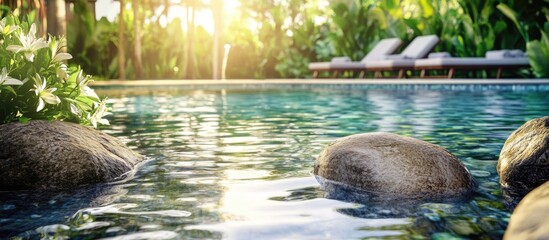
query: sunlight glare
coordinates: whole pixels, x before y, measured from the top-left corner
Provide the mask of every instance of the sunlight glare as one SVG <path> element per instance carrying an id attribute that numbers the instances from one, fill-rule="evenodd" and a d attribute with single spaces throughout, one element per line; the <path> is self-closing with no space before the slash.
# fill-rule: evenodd
<path id="1" fill-rule="evenodd" d="M 195 12 L 195 25 L 203 27 L 208 33 L 212 34 L 214 31 L 214 22 L 211 8 L 205 8 L 201 9 L 197 9 Z M 168 21 L 169 22 L 176 18 L 180 18 L 182 23 L 182 27 L 184 31 L 187 31 L 186 18 L 187 12 L 185 6 L 170 6 Z M 235 18 L 239 11 L 241 4 L 240 0 L 224 0 L 224 15 L 223 19 L 231 19 Z M 203 2 L 208 6 L 211 4 L 211 0 L 208 1 Z M 227 24 L 228 20 L 224 22 Z"/>
<path id="2" fill-rule="evenodd" d="M 210 6 L 212 0 L 208 0 L 203 3 L 208 7 L 197 9 L 195 13 L 195 25 L 203 27 L 208 33 L 212 34 L 214 30 L 214 25 L 212 13 Z M 112 0 L 98 0 L 96 5 L 97 7 L 96 14 L 97 20 L 106 16 L 109 21 L 113 21 L 119 14 L 119 2 Z M 181 20 L 183 30 L 187 32 L 186 15 L 187 11 L 185 5 L 171 5 L 168 11 L 167 18 L 164 16 L 160 16 L 158 20 L 161 26 L 165 27 L 170 22 L 177 18 Z M 224 14 L 223 19 L 228 19 L 229 21 L 223 21 L 226 24 L 232 19 L 236 18 L 239 13 L 241 5 L 240 0 L 224 0 Z M 157 16 L 162 14 L 163 10 L 162 8 L 155 9 L 155 14 Z M 131 9 L 131 5 L 127 3 L 126 8 L 129 12 Z M 146 19 L 145 23 L 150 25 L 150 19 Z"/>

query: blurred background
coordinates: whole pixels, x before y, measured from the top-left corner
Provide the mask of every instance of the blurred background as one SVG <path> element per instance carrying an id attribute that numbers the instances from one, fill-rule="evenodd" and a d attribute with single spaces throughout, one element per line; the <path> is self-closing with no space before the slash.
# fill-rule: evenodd
<path id="1" fill-rule="evenodd" d="M 542 39 L 542 34 L 549 34 L 548 14 L 548 1 L 544 0 L 319 0 L 1 0 L 0 8 L 2 16 L 12 12 L 20 16 L 27 16 L 36 20 L 42 35 L 65 35 L 68 41 L 68 52 L 74 56 L 70 64 L 79 64 L 97 79 L 221 79 L 306 78 L 310 76 L 307 66 L 309 62 L 327 61 L 336 56 L 348 56 L 358 61 L 382 38 L 399 37 L 406 43 L 416 36 L 436 33 L 442 40 L 434 51 L 447 51 L 456 57 L 484 56 L 486 51 L 494 49 L 520 49 L 530 51 L 541 51 L 526 48 L 528 42 Z M 521 73 L 529 77 L 536 73 L 527 72 Z"/>

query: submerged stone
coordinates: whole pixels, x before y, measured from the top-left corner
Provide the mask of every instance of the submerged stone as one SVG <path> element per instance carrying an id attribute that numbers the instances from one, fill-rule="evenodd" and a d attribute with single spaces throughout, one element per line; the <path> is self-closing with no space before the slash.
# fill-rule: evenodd
<path id="1" fill-rule="evenodd" d="M 41 189 L 69 189 L 84 184 L 107 182 L 116 180 L 133 169 L 136 164 L 143 160 L 142 156 L 134 152 L 117 139 L 95 129 L 72 123 L 56 121 L 31 121 L 27 124 L 15 123 L 0 125 L 0 190 Z"/>
<path id="2" fill-rule="evenodd" d="M 517 206 L 510 218 L 509 224 L 503 239 L 549 239 L 549 219 L 547 217 L 549 214 L 549 181 L 533 190 L 524 197 Z"/>
<path id="3" fill-rule="evenodd" d="M 506 141 L 501 151 L 497 166 L 497 171 L 500 177 L 500 183 L 503 188 L 505 193 L 509 195 L 508 198 L 521 198 L 533 189 L 539 186 L 549 180 L 549 117 L 543 117 L 541 118 L 533 119 L 525 123 L 511 134 Z"/>
<path id="4" fill-rule="evenodd" d="M 349 136 L 337 140 L 324 149 L 315 161 L 314 174 L 326 179 L 350 186 L 372 194 L 378 197 L 393 199 L 406 199 L 455 200 L 464 198 L 470 195 L 474 187 L 474 182 L 470 173 L 457 157 L 441 147 L 414 138 L 388 133 L 367 133 Z"/>

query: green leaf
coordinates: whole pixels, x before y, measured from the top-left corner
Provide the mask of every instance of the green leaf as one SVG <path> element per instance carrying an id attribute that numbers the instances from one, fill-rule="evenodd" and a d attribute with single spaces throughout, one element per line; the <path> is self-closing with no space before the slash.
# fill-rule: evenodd
<path id="1" fill-rule="evenodd" d="M 31 120 L 31 118 L 23 117 L 19 117 L 18 120 L 20 123 L 25 124 Z"/>
<path id="2" fill-rule="evenodd" d="M 18 95 L 17 94 L 13 87 L 11 86 L 7 86 L 8 85 L 4 86 L 0 86 L 0 91 L 1 89 L 6 90 L 14 95 Z"/>
<path id="3" fill-rule="evenodd" d="M 549 44 L 541 44 L 539 40 L 535 40 L 527 43 L 527 53 L 530 63 L 534 71 L 538 77 L 549 77 Z"/>
<path id="4" fill-rule="evenodd" d="M 501 33 L 501 32 L 507 28 L 507 23 L 506 25 L 505 21 L 497 21 L 493 28 L 494 32 L 497 34 Z"/>
<path id="5" fill-rule="evenodd" d="M 512 8 L 507 5 L 503 3 L 497 4 L 497 8 L 514 23 L 526 42 L 530 41 L 529 40 L 529 37 L 527 31 L 524 26 L 524 24 L 519 21 L 519 17 L 518 13 L 513 10 Z"/>

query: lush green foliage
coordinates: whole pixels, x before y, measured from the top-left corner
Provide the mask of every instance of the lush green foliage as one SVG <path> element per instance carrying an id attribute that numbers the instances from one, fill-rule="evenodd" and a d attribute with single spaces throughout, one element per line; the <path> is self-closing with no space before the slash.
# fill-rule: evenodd
<path id="1" fill-rule="evenodd" d="M 87 125 L 108 124 L 108 121 L 102 118 L 108 113 L 105 102 L 101 100 L 87 84 L 92 81 L 89 75 L 85 74 L 79 67 L 68 68 L 64 61 L 71 58 L 71 55 L 62 51 L 65 43 L 63 39 L 50 36 L 48 40 L 36 36 L 36 25 L 29 21 L 20 22 L 17 17 L 10 15 L 0 20 L 0 124 L 19 120 L 23 122 L 32 119 L 59 120 L 75 122 Z"/>
<path id="2" fill-rule="evenodd" d="M 68 48 L 73 54 L 73 62 L 80 64 L 91 74 L 105 78 L 116 78 L 117 70 L 116 58 L 117 48 L 117 36 L 116 32 L 117 28 L 111 23 L 104 19 L 95 23 L 93 16 L 90 12 L 89 6 L 84 2 L 80 1 L 76 1 L 74 5 L 74 19 L 67 25 L 69 35 L 67 41 Z"/>
<path id="3" fill-rule="evenodd" d="M 158 15 L 146 5 L 139 7 L 139 20 L 142 24 L 146 19 L 150 24 L 143 24 L 140 36 L 136 36 L 134 21 L 136 17 L 132 11 L 126 11 L 113 22 L 109 22 L 105 17 L 96 22 L 92 15 L 88 14 L 89 6 L 85 0 L 76 0 L 74 4 L 75 19 L 69 23 L 67 31 L 69 50 L 74 53 L 74 62 L 79 64 L 91 74 L 107 79 L 118 78 L 118 68 L 117 49 L 120 47 L 124 48 L 126 62 L 125 66 L 127 79 L 136 79 L 134 44 L 137 37 L 141 38 L 141 53 L 143 64 L 143 79 L 152 79 L 211 78 L 211 53 L 212 37 L 201 27 L 197 27 L 194 32 L 194 41 L 198 43 L 193 48 L 193 61 L 189 61 L 185 56 L 187 35 L 183 30 L 180 18 L 163 25 L 159 23 L 159 19 L 166 16 Z M 125 42 L 120 46 L 118 36 L 118 29 L 119 21 L 123 21 L 125 28 L 124 34 Z M 193 62 L 189 68 L 193 68 L 189 75 L 185 68 L 185 61 Z"/>
<path id="4" fill-rule="evenodd" d="M 237 16 L 225 21 L 224 42 L 231 45 L 226 74 L 228 78 L 255 78 L 306 77 L 310 74 L 307 68 L 309 62 L 328 60 L 335 56 L 347 56 L 359 61 L 380 39 L 388 37 L 400 37 L 406 44 L 418 35 L 437 34 L 441 40 L 435 51 L 446 51 L 457 57 L 482 57 L 486 51 L 497 49 L 527 49 L 535 73 L 539 76 L 548 76 L 543 73 L 545 56 L 543 50 L 549 48 L 543 38 L 543 24 L 548 21 L 549 11 L 545 0 L 399 0 L 341 0 L 335 1 L 309 0 L 305 1 L 291 0 L 270 1 L 258 0 L 242 1 Z M 102 19 L 96 23 L 87 12 L 85 1 L 77 0 L 74 8 L 76 19 L 71 22 L 68 31 L 69 50 L 74 53 L 74 61 L 95 75 L 105 78 L 118 78 L 117 48 L 124 48 L 126 63 L 126 78 L 136 78 L 134 42 L 141 38 L 141 54 L 143 61 L 143 78 L 212 78 L 212 35 L 198 25 L 192 32 L 181 28 L 182 22 L 178 19 L 163 25 L 157 20 L 168 17 L 161 1 L 143 1 L 137 9 L 142 27 L 140 36 L 136 36 L 134 11 L 126 11 L 113 22 Z M 207 6 L 199 0 L 178 2 L 186 8 L 196 8 L 204 10 Z M 127 41 L 119 47 L 118 34 L 118 21 L 123 21 L 125 26 L 124 36 Z"/>
<path id="5" fill-rule="evenodd" d="M 536 74 L 540 77 L 549 77 L 549 22 L 544 24 L 544 28 L 542 31 L 542 36 L 541 40 L 537 40 L 531 41 L 527 43 L 527 50 L 529 59 L 533 69 Z"/>
<path id="6" fill-rule="evenodd" d="M 549 77 L 549 7 L 535 8 L 528 8 L 524 10 L 526 14 L 520 14 L 508 5 L 502 3 L 496 7 L 513 22 L 522 37 L 526 43 L 527 54 L 535 74 L 539 77 Z"/>

